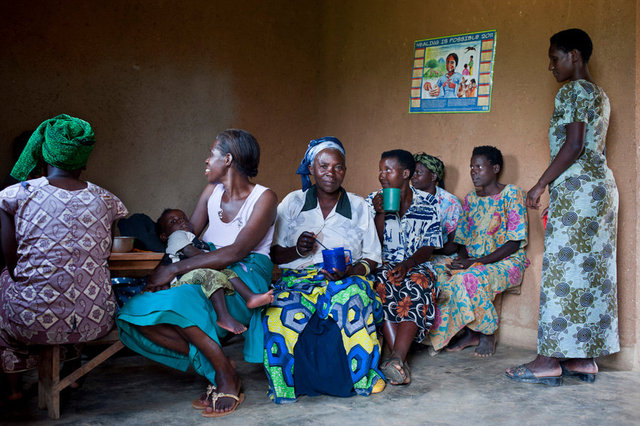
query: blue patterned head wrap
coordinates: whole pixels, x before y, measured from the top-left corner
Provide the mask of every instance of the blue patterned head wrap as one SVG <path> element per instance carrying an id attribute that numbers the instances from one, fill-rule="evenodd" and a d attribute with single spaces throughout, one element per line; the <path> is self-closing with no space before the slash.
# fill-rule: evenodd
<path id="1" fill-rule="evenodd" d="M 309 177 L 310 173 L 309 168 L 317 154 L 323 150 L 329 148 L 335 149 L 341 152 L 344 157 L 345 155 L 345 151 L 343 145 L 337 138 L 330 136 L 317 139 L 311 140 L 299 167 L 298 168 L 296 173 L 301 175 L 302 187 L 303 191 L 304 191 L 311 187 L 311 182 Z"/>

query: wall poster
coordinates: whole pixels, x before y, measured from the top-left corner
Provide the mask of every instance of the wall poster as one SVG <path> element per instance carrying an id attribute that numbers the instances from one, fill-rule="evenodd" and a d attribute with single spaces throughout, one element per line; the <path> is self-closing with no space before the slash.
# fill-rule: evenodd
<path id="1" fill-rule="evenodd" d="M 484 31 L 415 41 L 410 102 L 410 113 L 466 113 L 490 111 L 496 35 L 496 30 Z"/>

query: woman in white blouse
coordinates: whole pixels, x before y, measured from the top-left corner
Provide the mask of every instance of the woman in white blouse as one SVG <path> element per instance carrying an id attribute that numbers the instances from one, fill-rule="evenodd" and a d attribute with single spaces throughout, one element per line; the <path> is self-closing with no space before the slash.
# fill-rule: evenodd
<path id="1" fill-rule="evenodd" d="M 346 171 L 344 148 L 338 139 L 330 137 L 311 141 L 297 174 L 302 174 L 303 189 L 289 193 L 279 205 L 271 256 L 273 261 L 282 268 L 282 278 L 275 284 L 274 301 L 268 310 L 264 321 L 265 335 L 265 351 L 264 362 L 270 385 L 270 398 L 277 403 L 292 401 L 298 396 L 326 394 L 339 396 L 364 395 L 381 391 L 384 387 L 384 379 L 378 368 L 381 353 L 375 326 L 382 321 L 382 305 L 372 286 L 372 273 L 381 259 L 381 249 L 372 216 L 364 199 L 343 189 L 342 184 Z M 352 259 L 344 271 L 323 269 L 322 246 L 329 248 L 343 247 L 351 251 Z M 311 185 L 309 174 L 314 177 L 315 185 Z"/>

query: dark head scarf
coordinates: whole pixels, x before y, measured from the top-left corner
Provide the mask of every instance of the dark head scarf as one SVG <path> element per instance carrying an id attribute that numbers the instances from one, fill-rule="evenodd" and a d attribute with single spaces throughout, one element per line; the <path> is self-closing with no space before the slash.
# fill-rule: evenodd
<path id="1" fill-rule="evenodd" d="M 41 157 L 46 163 L 58 168 L 69 171 L 80 169 L 85 166 L 95 143 L 95 136 L 90 124 L 80 119 L 63 114 L 45 121 L 33 133 L 11 172 L 11 176 L 19 181 L 24 181 L 36 166 Z"/>
<path id="2" fill-rule="evenodd" d="M 315 157 L 319 152 L 327 148 L 332 148 L 341 152 L 344 157 L 345 155 L 345 151 L 343 145 L 337 138 L 330 136 L 317 139 L 311 140 L 299 167 L 298 168 L 296 173 L 301 175 L 302 185 L 303 191 L 308 189 L 311 186 L 309 166 L 312 164 Z"/>
<path id="3" fill-rule="evenodd" d="M 436 157 L 429 155 L 425 153 L 419 153 L 413 155 L 416 162 L 420 163 L 425 166 L 428 170 L 436 175 L 439 183 L 441 183 L 443 179 L 444 175 L 444 164 L 441 160 Z"/>

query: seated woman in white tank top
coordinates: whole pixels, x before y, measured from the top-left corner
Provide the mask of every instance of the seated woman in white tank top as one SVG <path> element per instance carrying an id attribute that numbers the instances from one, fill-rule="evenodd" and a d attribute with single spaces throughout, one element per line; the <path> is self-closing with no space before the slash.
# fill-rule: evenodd
<path id="1" fill-rule="evenodd" d="M 277 199 L 274 191 L 250 182 L 249 178 L 256 176 L 260 152 L 258 142 L 248 132 L 231 129 L 219 134 L 206 161 L 207 186 L 203 192 L 191 218 L 196 236 L 209 224 L 203 239 L 214 244 L 217 249 L 172 264 L 159 266 L 149 277 L 146 292 L 133 298 L 122 308 L 117 318 L 121 339 L 128 347 L 149 358 L 185 372 L 191 364 L 197 373 L 207 378 L 211 383 L 207 393 L 191 403 L 194 408 L 202 410 L 202 416 L 217 417 L 231 413 L 245 399 L 241 391 L 241 382 L 233 366 L 221 349 L 219 339 L 229 333 L 217 325 L 215 310 L 198 285 L 185 285 L 164 290 L 174 277 L 198 268 L 232 269 L 253 292 L 262 293 L 267 291 L 271 278 L 273 265 L 267 254 L 273 235 Z M 230 314 L 248 328 L 243 334 L 245 339 L 244 356 L 247 362 L 262 363 L 263 341 L 261 309 L 248 309 L 242 296 L 237 292 L 224 298 Z"/>

